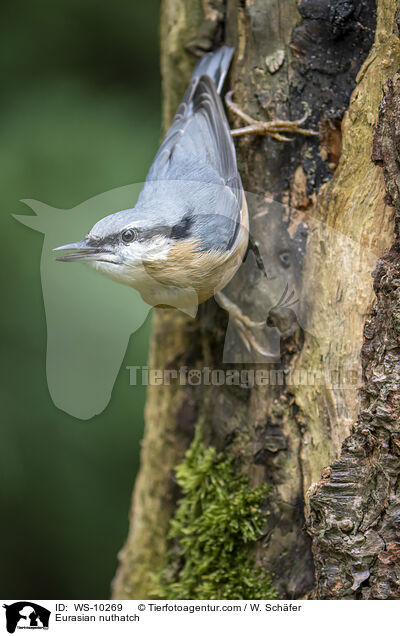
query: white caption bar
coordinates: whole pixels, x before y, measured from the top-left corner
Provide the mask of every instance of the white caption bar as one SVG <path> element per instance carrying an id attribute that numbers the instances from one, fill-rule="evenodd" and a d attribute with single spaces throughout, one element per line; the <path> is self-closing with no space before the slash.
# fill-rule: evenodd
<path id="1" fill-rule="evenodd" d="M 381 633 L 388 625 L 397 623 L 400 608 L 399 601 L 300 601 L 151 601 L 92 601 L 74 600 L 62 601 L 46 600 L 34 601 L 6 600 L 0 602 L 0 634 L 30 635 L 35 630 L 35 636 L 57 634 L 72 636 L 83 634 L 87 636 L 107 634 L 161 634 L 165 636 L 183 636 L 203 634 L 206 629 L 213 634 L 227 629 L 230 636 L 243 636 L 249 629 L 260 635 L 271 634 L 271 630 L 293 630 L 292 634 L 310 636 L 335 636 L 339 633 L 345 634 L 354 629 L 359 633 Z"/>

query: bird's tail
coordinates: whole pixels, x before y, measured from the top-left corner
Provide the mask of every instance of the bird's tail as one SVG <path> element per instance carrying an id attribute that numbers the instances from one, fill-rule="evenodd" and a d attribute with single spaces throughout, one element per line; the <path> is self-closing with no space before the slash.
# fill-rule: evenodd
<path id="1" fill-rule="evenodd" d="M 193 78 L 208 75 L 214 82 L 219 94 L 220 93 L 232 59 L 234 47 L 223 46 L 215 52 L 207 53 L 198 63 L 193 73 Z"/>

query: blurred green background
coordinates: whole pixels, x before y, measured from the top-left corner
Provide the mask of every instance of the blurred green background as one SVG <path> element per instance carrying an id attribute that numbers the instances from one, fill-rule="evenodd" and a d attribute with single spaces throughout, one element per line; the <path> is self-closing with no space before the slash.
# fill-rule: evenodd
<path id="1" fill-rule="evenodd" d="M 2 521 L 0 528 L 0 598 L 8 599 L 107 598 L 117 563 L 117 553 L 126 538 L 131 491 L 138 467 L 138 456 L 143 427 L 144 388 L 130 386 L 126 364 L 146 364 L 150 319 L 132 336 L 107 410 L 89 421 L 80 421 L 61 412 L 52 404 L 45 381 L 46 328 L 39 269 L 43 236 L 17 223 L 10 215 L 31 213 L 19 200 L 30 197 L 66 209 L 109 189 L 144 180 L 160 139 L 160 84 L 158 58 L 158 1 L 115 0 L 111 5 L 90 0 L 72 0 L 56 2 L 19 0 L 2 6 L 0 49 L 2 92 L 0 121 L 1 205 L 2 353 L 0 468 L 0 506 Z"/>

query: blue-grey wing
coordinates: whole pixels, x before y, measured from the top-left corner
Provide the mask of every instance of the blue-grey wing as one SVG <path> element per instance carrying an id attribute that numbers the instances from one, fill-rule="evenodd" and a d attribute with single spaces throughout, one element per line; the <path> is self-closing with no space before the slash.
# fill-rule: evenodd
<path id="1" fill-rule="evenodd" d="M 242 194 L 241 182 L 237 167 L 236 154 L 229 127 L 220 97 L 217 93 L 213 81 L 207 76 L 193 78 L 170 128 L 156 156 L 146 180 L 165 179 L 210 180 L 217 183 L 225 185 L 231 189 L 239 205 L 241 204 Z"/>
<path id="2" fill-rule="evenodd" d="M 228 46 L 215 53 L 207 56 L 200 61 L 168 132 L 155 158 L 146 180 L 146 185 L 140 199 L 142 204 L 160 199 L 159 207 L 165 210 L 166 216 L 172 217 L 176 213 L 180 218 L 194 210 L 196 227 L 202 238 L 207 239 L 207 248 L 213 241 L 223 243 L 225 247 L 233 242 L 240 218 L 240 211 L 243 201 L 242 183 L 237 168 L 236 154 L 225 112 L 214 81 L 209 75 L 198 75 L 203 70 L 213 66 L 211 75 L 216 77 L 219 89 L 226 73 L 232 53 Z M 173 187 L 169 188 L 166 182 L 173 182 Z"/>

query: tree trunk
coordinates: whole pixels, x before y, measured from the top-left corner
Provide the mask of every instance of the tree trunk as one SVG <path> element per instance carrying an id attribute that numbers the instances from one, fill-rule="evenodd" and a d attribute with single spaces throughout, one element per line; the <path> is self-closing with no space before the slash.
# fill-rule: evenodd
<path id="1" fill-rule="evenodd" d="M 383 166 L 388 201 L 394 206 L 396 214 L 395 244 L 379 260 L 373 276 L 377 299 L 370 318 L 365 325 L 362 352 L 363 382 L 360 413 L 351 435 L 343 443 L 341 455 L 325 473 L 310 495 L 308 522 L 313 541 L 317 576 L 316 594 L 318 598 L 395 599 L 400 597 L 400 502 L 397 490 L 400 473 L 400 351 L 399 347 L 400 329 L 399 313 L 400 301 L 400 246 L 399 242 L 400 182 L 400 76 L 398 72 L 385 86 L 385 95 L 381 104 L 372 157 L 375 162 Z"/>
<path id="2" fill-rule="evenodd" d="M 270 489 L 263 507 L 265 525 L 249 549 L 261 571 L 271 573 L 276 594 L 282 598 L 396 597 L 400 546 L 395 526 L 399 508 L 394 495 L 400 468 L 398 448 L 399 375 L 397 302 L 399 269 L 397 244 L 383 257 L 384 250 L 394 242 L 394 207 L 398 206 L 398 124 L 390 109 L 398 108 L 399 80 L 395 75 L 383 103 L 371 162 L 373 137 L 383 85 L 393 76 L 400 63 L 395 0 L 357 2 L 296 0 L 163 0 L 161 12 L 161 62 L 164 98 L 164 123 L 167 128 L 189 80 L 196 56 L 226 43 L 236 47 L 229 83 L 239 106 L 257 119 L 296 119 L 309 112 L 305 127 L 320 131 L 318 136 L 293 135 L 294 141 L 282 142 L 266 137 L 241 137 L 236 145 L 240 170 L 250 209 L 250 231 L 257 244 L 267 272 L 266 280 L 251 252 L 225 294 L 256 320 L 267 319 L 267 327 L 255 335 L 275 356 L 269 358 L 245 352 L 233 324 L 212 299 L 200 307 L 195 321 L 173 310 L 155 309 L 149 366 L 153 369 L 227 369 L 263 371 L 269 382 L 247 382 L 247 386 L 213 385 L 178 382 L 149 387 L 140 473 L 134 491 L 131 526 L 112 591 L 115 598 L 150 598 L 160 593 L 155 580 L 173 585 L 182 579 L 186 558 L 178 535 L 170 531 L 172 519 L 182 518 L 188 462 L 175 473 L 201 424 L 203 444 L 215 448 L 219 458 L 233 458 L 233 474 L 247 477 L 249 492 L 268 482 Z M 357 430 L 348 437 L 359 411 L 363 328 L 362 409 Z M 307 526 L 304 511 L 310 486 Z M 375 269 L 376 306 L 371 273 Z M 191 595 L 203 593 L 193 582 Z M 235 117 L 231 126 L 243 125 Z"/>

